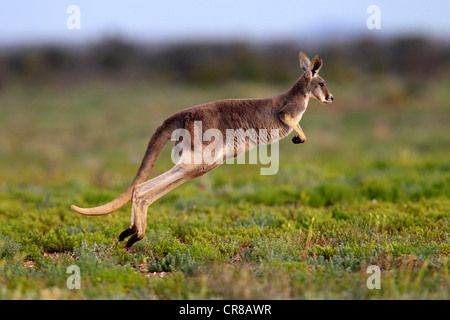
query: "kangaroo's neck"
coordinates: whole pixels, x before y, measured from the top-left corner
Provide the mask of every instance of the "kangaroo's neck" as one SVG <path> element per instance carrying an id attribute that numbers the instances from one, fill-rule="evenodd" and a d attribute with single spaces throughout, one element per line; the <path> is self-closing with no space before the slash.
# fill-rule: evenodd
<path id="1" fill-rule="evenodd" d="M 309 83 L 307 81 L 304 77 L 300 77 L 288 91 L 281 95 L 283 98 L 283 104 L 287 103 L 287 102 L 301 106 L 303 106 L 306 108 L 310 98 L 310 94 L 308 92 L 308 87 Z"/>
<path id="2" fill-rule="evenodd" d="M 294 83 L 294 84 L 289 91 L 290 94 L 294 96 L 300 96 L 305 97 L 309 96 L 308 93 L 308 88 L 310 83 L 306 77 L 302 76 Z"/>

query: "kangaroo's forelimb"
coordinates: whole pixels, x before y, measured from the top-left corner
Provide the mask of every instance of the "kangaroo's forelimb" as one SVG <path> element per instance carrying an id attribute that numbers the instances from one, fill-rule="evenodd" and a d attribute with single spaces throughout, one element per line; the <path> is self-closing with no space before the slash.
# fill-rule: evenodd
<path id="1" fill-rule="evenodd" d="M 293 137 L 292 140 L 295 144 L 303 143 L 306 141 L 306 137 L 302 129 L 299 124 L 300 119 L 301 120 L 302 116 L 306 109 L 306 105 L 302 108 L 298 108 L 298 106 L 288 104 L 281 109 L 279 113 L 280 120 L 299 135 Z"/>

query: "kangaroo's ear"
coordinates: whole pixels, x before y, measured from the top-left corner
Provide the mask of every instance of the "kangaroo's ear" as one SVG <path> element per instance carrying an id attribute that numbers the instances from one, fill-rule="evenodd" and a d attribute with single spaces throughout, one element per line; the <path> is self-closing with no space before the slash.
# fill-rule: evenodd
<path id="1" fill-rule="evenodd" d="M 309 68 L 310 64 L 311 63 L 309 59 L 306 55 L 305 53 L 301 52 L 299 54 L 299 62 L 300 68 L 304 71 L 305 71 Z"/>
<path id="2" fill-rule="evenodd" d="M 310 64 L 310 67 L 311 73 L 313 77 L 317 75 L 322 66 L 323 63 L 321 57 L 317 55 L 315 55 Z"/>

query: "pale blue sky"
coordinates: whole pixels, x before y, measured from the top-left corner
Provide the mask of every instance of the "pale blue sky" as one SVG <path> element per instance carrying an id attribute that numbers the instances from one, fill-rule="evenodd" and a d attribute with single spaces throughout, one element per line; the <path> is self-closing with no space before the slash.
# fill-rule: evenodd
<path id="1" fill-rule="evenodd" d="M 210 40 L 220 40 L 234 38 L 257 41 L 280 39 L 305 39 L 310 40 L 345 39 L 352 35 L 387 36 L 409 33 L 418 33 L 446 40 L 450 38 L 450 1 L 362 0 L 333 1 L 329 0 L 314 1 L 284 0 L 269 1 L 261 0 L 172 0 L 156 1 L 122 0 L 118 1 L 94 0 L 16 0 L 3 2 L 0 6 L 0 44 L 53 42 L 76 43 L 95 40 L 104 36 L 120 35 L 126 38 L 152 42 L 205 39 Z M 68 30 L 65 23 L 69 15 L 66 11 L 67 7 L 72 4 L 81 7 L 81 30 Z M 369 16 L 365 9 L 372 4 L 378 5 L 381 10 L 381 30 L 367 30 L 366 21 Z"/>

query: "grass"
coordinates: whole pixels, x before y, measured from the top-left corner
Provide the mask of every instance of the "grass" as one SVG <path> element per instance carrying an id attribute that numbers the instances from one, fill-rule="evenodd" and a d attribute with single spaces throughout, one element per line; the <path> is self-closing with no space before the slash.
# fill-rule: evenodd
<path id="1" fill-rule="evenodd" d="M 157 125 L 176 110 L 203 102 L 230 97 L 265 97 L 284 91 L 286 87 L 267 87 L 250 84 L 231 84 L 218 88 L 156 86 L 144 83 L 129 84 L 95 81 L 72 87 L 11 85 L 0 92 L 1 117 L 0 124 L 0 298 L 5 299 L 450 299 L 449 253 L 450 183 L 449 92 L 445 82 L 430 85 L 424 92 L 406 94 L 398 83 L 393 87 L 387 79 L 358 90 L 350 85 L 328 84 L 337 100 L 328 107 L 312 101 L 301 123 L 309 141 L 303 145 L 293 145 L 288 137 L 280 143 L 280 168 L 275 176 L 260 176 L 260 165 L 225 165 L 172 191 L 150 207 L 145 238 L 126 251 L 116 238 L 129 224 L 130 204 L 110 216 L 84 217 L 70 211 L 70 205 L 95 206 L 113 199 L 127 186 L 136 172 L 147 142 Z M 67 267 L 77 265 L 81 271 L 81 290 L 67 289 Z M 366 286 L 370 264 L 381 268 L 381 290 L 369 290 Z M 153 176 L 171 168 L 169 145 L 155 166 Z"/>

